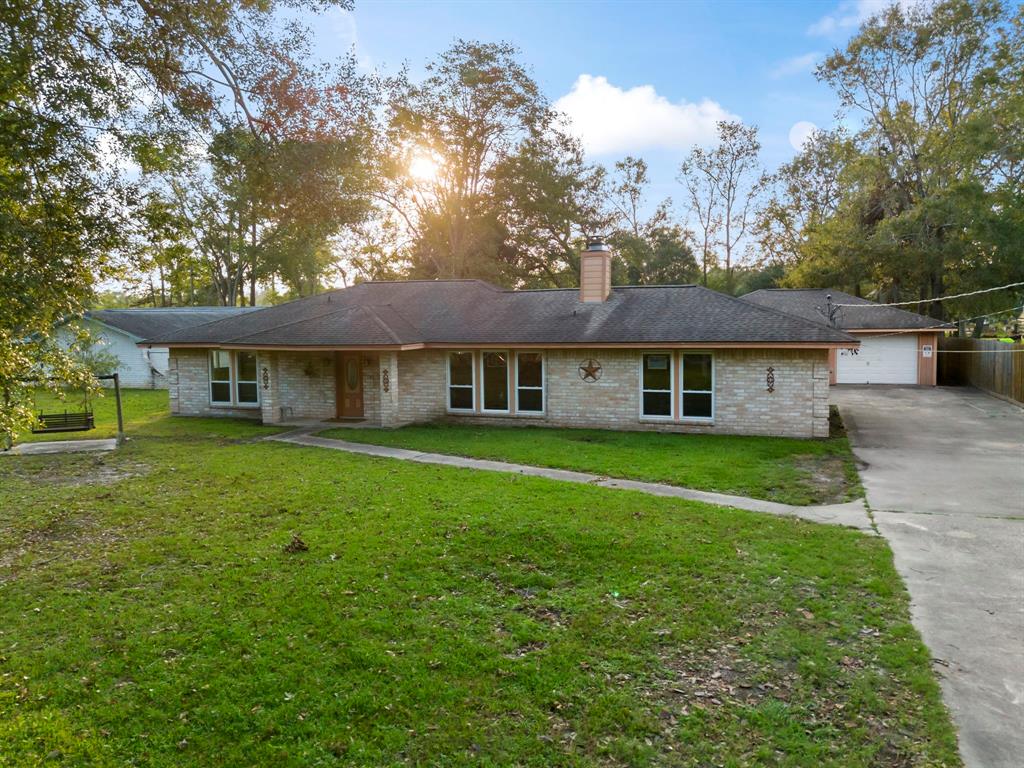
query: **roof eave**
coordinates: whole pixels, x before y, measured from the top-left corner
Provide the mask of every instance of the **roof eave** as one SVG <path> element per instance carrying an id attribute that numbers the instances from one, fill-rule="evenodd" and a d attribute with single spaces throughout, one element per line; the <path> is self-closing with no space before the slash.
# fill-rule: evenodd
<path id="1" fill-rule="evenodd" d="M 80 318 L 95 323 L 108 329 L 124 335 L 136 341 L 136 344 L 140 343 L 144 338 L 127 330 L 99 319 L 87 313 Z M 68 322 L 72 322 L 70 319 Z"/>
<path id="2" fill-rule="evenodd" d="M 171 342 L 147 341 L 139 342 L 136 346 L 152 346 L 183 349 L 265 350 L 270 351 L 413 351 L 423 349 L 479 349 L 483 348 L 552 349 L 714 349 L 722 348 L 739 349 L 820 349 L 847 348 L 861 344 L 858 339 L 852 337 L 847 340 L 821 341 L 784 341 L 776 342 L 754 341 L 682 341 L 671 342 L 657 341 L 623 342 L 521 342 L 509 341 L 487 342 L 437 342 L 387 345 L 377 344 L 353 344 L 341 345 L 331 344 L 309 345 L 219 342 Z"/>

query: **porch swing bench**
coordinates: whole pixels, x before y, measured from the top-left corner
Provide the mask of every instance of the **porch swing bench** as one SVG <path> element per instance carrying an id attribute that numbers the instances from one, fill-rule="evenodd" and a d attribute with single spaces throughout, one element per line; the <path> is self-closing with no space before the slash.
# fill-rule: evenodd
<path id="1" fill-rule="evenodd" d="M 32 433 L 51 433 L 85 431 L 91 430 L 95 428 L 94 414 L 91 409 L 75 412 L 64 411 L 63 413 L 41 413 L 37 416 L 40 424 L 32 428 Z"/>

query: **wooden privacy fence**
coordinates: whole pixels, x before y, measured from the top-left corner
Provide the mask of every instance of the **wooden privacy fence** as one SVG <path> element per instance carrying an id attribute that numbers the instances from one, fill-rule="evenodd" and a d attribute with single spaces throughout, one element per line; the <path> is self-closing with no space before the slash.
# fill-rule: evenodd
<path id="1" fill-rule="evenodd" d="M 971 385 L 1024 404 L 1024 344 L 1012 344 L 986 339 L 949 337 L 939 339 L 938 383 L 942 385 Z"/>

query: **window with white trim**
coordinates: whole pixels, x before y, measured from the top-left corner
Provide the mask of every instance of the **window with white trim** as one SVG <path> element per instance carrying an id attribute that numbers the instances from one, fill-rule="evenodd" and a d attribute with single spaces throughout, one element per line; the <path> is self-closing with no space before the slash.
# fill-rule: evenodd
<path id="1" fill-rule="evenodd" d="M 681 419 L 712 419 L 714 415 L 714 367 L 713 356 L 709 353 L 686 353 L 681 355 L 682 379 L 682 406 Z"/>
<path id="2" fill-rule="evenodd" d="M 544 413 L 544 376 L 543 355 L 538 352 L 519 352 L 516 356 L 516 410 L 520 413 Z"/>
<path id="3" fill-rule="evenodd" d="M 500 412 L 509 412 L 509 383 L 508 354 L 504 352 L 484 352 L 482 356 L 483 411 Z"/>
<path id="4" fill-rule="evenodd" d="M 672 356 L 667 353 L 651 353 L 642 355 L 641 370 L 641 416 L 648 418 L 672 418 L 673 385 L 672 366 Z"/>
<path id="5" fill-rule="evenodd" d="M 450 352 L 448 363 L 448 411 L 472 411 L 474 407 L 474 367 L 473 360 L 474 356 L 472 352 Z"/>
<path id="6" fill-rule="evenodd" d="M 244 351 L 234 352 L 222 350 L 211 350 L 209 357 L 210 402 L 214 405 L 246 407 L 259 407 L 258 369 L 258 358 L 256 353 Z"/>
<path id="7" fill-rule="evenodd" d="M 245 405 L 256 405 L 259 400 L 257 355 L 253 352 L 239 351 L 236 355 L 236 382 L 235 389 L 237 403 Z"/>
<path id="8" fill-rule="evenodd" d="M 231 405 L 231 353 L 223 350 L 210 350 L 210 368 L 209 372 L 210 384 L 210 402 L 216 404 Z"/>

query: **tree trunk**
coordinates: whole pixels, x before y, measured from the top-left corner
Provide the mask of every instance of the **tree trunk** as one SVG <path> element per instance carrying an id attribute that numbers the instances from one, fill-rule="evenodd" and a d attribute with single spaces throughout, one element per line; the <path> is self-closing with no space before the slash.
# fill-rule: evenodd
<path id="1" fill-rule="evenodd" d="M 250 263 L 250 306 L 256 306 L 256 226 L 254 220 L 250 226 L 250 244 L 251 248 Z"/>
<path id="2" fill-rule="evenodd" d="M 945 312 L 941 301 L 936 301 L 943 293 L 943 281 L 941 272 L 933 272 L 930 279 L 932 300 L 929 309 L 929 315 L 938 320 L 944 319 Z"/>

